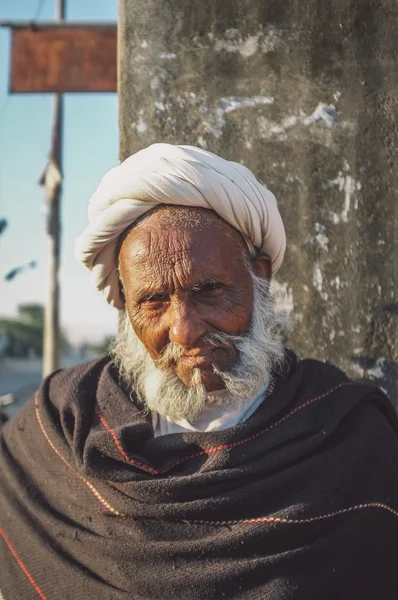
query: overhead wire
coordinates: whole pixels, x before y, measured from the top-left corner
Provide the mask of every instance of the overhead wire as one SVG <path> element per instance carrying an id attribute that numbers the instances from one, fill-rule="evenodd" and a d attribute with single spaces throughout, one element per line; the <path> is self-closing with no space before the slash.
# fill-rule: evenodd
<path id="1" fill-rule="evenodd" d="M 38 1 L 35 13 L 34 12 L 33 22 L 36 22 L 40 17 L 44 4 L 47 1 L 45 0 L 38 0 Z"/>

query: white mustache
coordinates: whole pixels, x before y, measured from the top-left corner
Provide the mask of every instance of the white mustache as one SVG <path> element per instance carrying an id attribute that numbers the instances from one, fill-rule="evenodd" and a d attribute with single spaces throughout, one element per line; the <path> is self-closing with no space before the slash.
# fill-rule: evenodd
<path id="1" fill-rule="evenodd" d="M 237 341 L 245 336 L 234 336 L 221 332 L 211 332 L 203 336 L 198 340 L 197 345 L 198 349 L 204 345 L 211 345 L 215 349 L 231 350 L 236 348 L 235 347 L 236 340 Z M 167 370 L 169 368 L 175 365 L 187 351 L 188 348 L 170 341 L 162 351 L 158 359 L 156 359 L 155 363 L 158 368 Z"/>

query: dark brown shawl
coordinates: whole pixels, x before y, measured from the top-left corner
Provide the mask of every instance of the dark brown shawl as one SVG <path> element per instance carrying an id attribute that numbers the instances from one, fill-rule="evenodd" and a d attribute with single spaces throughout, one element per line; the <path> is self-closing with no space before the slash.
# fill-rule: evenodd
<path id="1" fill-rule="evenodd" d="M 3 428 L 0 452 L 0 588 L 5 600 L 46 599 L 78 600 L 137 599 L 196 600 L 227 598 L 245 599 L 390 600 L 398 599 L 398 432 L 396 416 L 386 397 L 378 389 L 354 383 L 332 366 L 309 360 L 299 362 L 289 353 L 284 372 L 275 378 L 275 389 L 246 423 L 219 432 L 175 434 L 154 438 L 150 420 L 118 385 L 115 371 L 108 357 L 51 375 L 24 409 Z"/>

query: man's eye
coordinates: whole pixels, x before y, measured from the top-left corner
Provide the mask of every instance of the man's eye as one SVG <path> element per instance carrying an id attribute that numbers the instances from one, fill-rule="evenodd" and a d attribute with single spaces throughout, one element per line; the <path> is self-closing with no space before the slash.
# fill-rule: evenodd
<path id="1" fill-rule="evenodd" d="M 210 284 L 205 287 L 204 290 L 205 291 L 210 292 L 215 291 L 220 289 L 220 285 L 215 283 L 214 284 Z"/>
<path id="2" fill-rule="evenodd" d="M 204 294 L 210 294 L 215 293 L 221 290 L 222 289 L 220 284 L 216 283 L 210 283 L 203 286 L 201 286 L 193 290 L 195 293 Z"/>
<path id="3" fill-rule="evenodd" d="M 149 295 L 144 298 L 144 302 L 153 303 L 159 302 L 163 302 L 168 300 L 168 296 L 167 294 L 163 294 L 160 293 L 156 294 L 151 294 Z"/>

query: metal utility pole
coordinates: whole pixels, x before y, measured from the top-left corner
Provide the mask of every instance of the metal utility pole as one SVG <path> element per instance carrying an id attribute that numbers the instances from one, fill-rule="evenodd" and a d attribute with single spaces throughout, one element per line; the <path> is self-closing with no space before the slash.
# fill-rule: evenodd
<path id="1" fill-rule="evenodd" d="M 62 187 L 62 149 L 63 115 L 63 96 L 61 92 L 54 95 L 52 134 L 51 146 L 48 163 L 40 181 L 46 193 L 48 205 L 48 214 L 47 229 L 49 245 L 48 255 L 49 259 L 48 284 L 48 294 L 45 308 L 43 342 L 43 378 L 48 375 L 60 366 L 60 312 L 59 305 L 60 301 L 59 278 L 61 226 L 60 215 Z M 65 0 L 56 0 L 56 21 L 62 23 L 65 17 Z"/>

